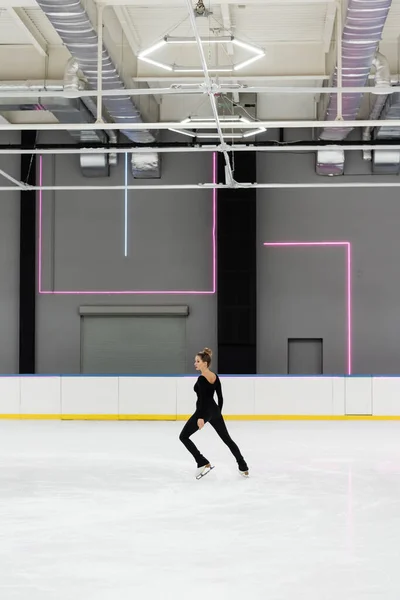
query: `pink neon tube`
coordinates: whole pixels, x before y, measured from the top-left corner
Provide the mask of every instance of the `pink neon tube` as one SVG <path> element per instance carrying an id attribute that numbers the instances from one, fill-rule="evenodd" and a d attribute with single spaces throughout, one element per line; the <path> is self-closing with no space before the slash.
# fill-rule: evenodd
<path id="1" fill-rule="evenodd" d="M 38 293 L 52 295 L 211 295 L 216 293 L 216 216 L 217 190 L 213 188 L 212 195 L 212 289 L 203 291 L 193 290 L 121 290 L 117 291 L 113 290 L 96 291 L 84 290 L 53 291 L 49 290 L 44 290 L 42 284 L 43 235 L 43 207 L 43 197 L 42 190 L 39 190 L 39 200 L 38 249 Z M 217 182 L 217 155 L 213 152 L 212 161 L 213 184 Z M 39 161 L 39 182 L 40 188 L 43 184 L 43 158 L 40 154 Z"/>
<path id="2" fill-rule="evenodd" d="M 347 365 L 347 374 L 351 376 L 352 370 L 352 281 L 351 276 L 352 272 L 351 259 L 351 243 L 347 241 L 322 241 L 318 242 L 270 242 L 264 243 L 264 246 L 269 247 L 341 247 L 346 249 L 346 301 L 347 323 L 347 339 L 346 343 Z"/>

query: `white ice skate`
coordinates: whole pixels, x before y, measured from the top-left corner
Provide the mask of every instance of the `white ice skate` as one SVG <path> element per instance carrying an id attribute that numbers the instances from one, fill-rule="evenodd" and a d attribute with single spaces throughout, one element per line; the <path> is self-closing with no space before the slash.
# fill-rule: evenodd
<path id="1" fill-rule="evenodd" d="M 209 463 L 207 465 L 197 468 L 196 473 L 196 479 L 198 480 L 200 479 L 210 472 L 210 471 L 215 468 Z"/>
<path id="2" fill-rule="evenodd" d="M 249 470 L 247 470 L 243 471 L 239 470 L 239 473 L 244 477 L 248 478 L 249 476 Z"/>

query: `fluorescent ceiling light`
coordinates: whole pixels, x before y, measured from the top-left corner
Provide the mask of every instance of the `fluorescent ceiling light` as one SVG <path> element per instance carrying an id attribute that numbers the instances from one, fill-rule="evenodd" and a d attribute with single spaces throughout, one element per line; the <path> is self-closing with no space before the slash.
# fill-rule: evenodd
<path id="1" fill-rule="evenodd" d="M 248 138 L 264 132 L 268 130 L 265 128 L 261 128 L 259 129 L 250 131 L 242 135 L 243 138 Z"/>
<path id="2" fill-rule="evenodd" d="M 220 115 L 219 120 L 223 122 L 232 122 L 243 121 L 249 123 L 250 121 L 240 115 Z M 196 122 L 215 122 L 215 117 L 189 117 L 181 123 Z"/>
<path id="3" fill-rule="evenodd" d="M 158 62 L 153 60 L 146 57 L 139 56 L 138 58 L 143 61 L 166 70 L 169 71 L 173 71 L 173 68 L 170 66 L 163 63 Z"/>
<path id="4" fill-rule="evenodd" d="M 241 47 L 254 53 L 260 56 L 266 55 L 265 54 L 265 52 L 261 49 L 247 43 L 241 41 L 233 37 L 232 42 L 232 43 L 237 46 Z"/>
<path id="5" fill-rule="evenodd" d="M 173 69 L 174 72 L 186 73 L 196 73 L 203 72 L 203 69 L 201 68 L 182 67 L 174 66 Z"/>
<path id="6" fill-rule="evenodd" d="M 138 54 L 138 58 L 141 58 L 146 56 L 154 52 L 160 48 L 166 45 L 167 42 L 164 39 L 156 44 L 147 49 L 143 51 Z"/>
<path id="7" fill-rule="evenodd" d="M 187 44 L 196 45 L 197 43 L 196 38 L 175 37 L 171 37 L 167 36 L 165 39 L 165 43 L 170 44 Z M 222 37 L 208 38 L 201 39 L 201 43 L 204 44 L 232 43 L 233 37 L 231 36 L 220 36 Z"/>
<path id="8" fill-rule="evenodd" d="M 199 139 L 216 139 L 220 137 L 219 134 L 206 134 L 202 133 L 204 134 L 198 134 L 196 137 Z M 224 132 L 223 137 L 228 137 L 237 139 L 241 139 L 243 137 L 242 134 L 233 134 L 225 133 Z"/>
<path id="9" fill-rule="evenodd" d="M 203 68 L 195 67 L 185 67 L 175 66 L 171 69 L 177 73 L 203 73 Z M 208 71 L 211 72 L 231 72 L 235 69 L 233 65 L 229 67 L 208 67 Z"/>
<path id="10" fill-rule="evenodd" d="M 185 130 L 180 130 L 172 129 L 171 127 L 170 131 L 182 134 L 193 138 L 196 137 L 196 134 L 189 132 Z"/>
<path id="11" fill-rule="evenodd" d="M 206 118 L 198 117 L 188 117 L 188 118 L 182 121 L 182 123 L 201 122 L 215 122 L 215 118 L 213 117 L 204 117 Z"/>
<path id="12" fill-rule="evenodd" d="M 236 71 L 240 70 L 245 67 L 255 62 L 264 56 L 265 55 L 259 55 L 252 57 L 252 58 L 245 61 L 234 66 L 234 71 Z"/>

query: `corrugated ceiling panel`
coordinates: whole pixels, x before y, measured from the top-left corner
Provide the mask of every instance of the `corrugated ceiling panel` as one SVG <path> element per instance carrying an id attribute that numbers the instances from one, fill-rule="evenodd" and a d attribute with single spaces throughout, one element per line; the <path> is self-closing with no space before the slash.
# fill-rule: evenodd
<path id="1" fill-rule="evenodd" d="M 46 41 L 48 45 L 63 45 L 62 41 L 58 34 L 53 27 L 47 17 L 40 8 L 33 8 L 31 9 L 25 9 L 25 12 L 31 21 L 38 31 Z"/>
<path id="2" fill-rule="evenodd" d="M 143 48 L 144 48 L 167 34 L 178 36 L 192 36 L 193 33 L 186 8 L 160 8 L 128 7 L 127 9 L 136 33 L 139 37 Z M 210 28 L 217 28 L 221 27 L 222 19 L 220 7 L 213 8 L 214 15 L 209 18 L 197 18 L 197 24 L 200 35 L 204 36 L 209 35 Z"/>
<path id="3" fill-rule="evenodd" d="M 235 27 L 235 32 L 238 37 L 242 36 L 256 44 L 260 44 L 273 41 L 322 41 L 325 27 L 327 8 L 327 4 L 316 4 L 312 5 L 294 5 L 270 6 L 264 7 L 248 5 L 243 10 L 237 6 L 231 6 L 232 23 Z"/>
<path id="4" fill-rule="evenodd" d="M 24 45 L 32 43 L 28 34 L 24 31 L 22 27 L 19 27 L 14 18 L 10 16 L 7 10 L 0 10 L 0 45 Z"/>
<path id="5" fill-rule="evenodd" d="M 385 41 L 397 41 L 399 36 L 400 24 L 400 0 L 393 0 L 385 26 L 383 33 L 382 39 Z"/>

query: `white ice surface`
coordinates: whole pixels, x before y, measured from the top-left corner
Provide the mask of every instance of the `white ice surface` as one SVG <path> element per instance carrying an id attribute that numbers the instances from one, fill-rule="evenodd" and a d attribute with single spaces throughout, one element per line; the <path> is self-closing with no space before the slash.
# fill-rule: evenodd
<path id="1" fill-rule="evenodd" d="M 177 438 L 183 423 L 109 422 L 69 422 L 1 421 L 0 430 L 0 600 L 296 600 L 400 600 L 400 423 L 380 422 L 227 422 L 233 438 L 237 441 L 252 471 L 248 481 L 239 476 L 232 456 L 209 426 L 192 438 L 216 468 L 199 482 L 194 478 L 195 463 Z"/>

